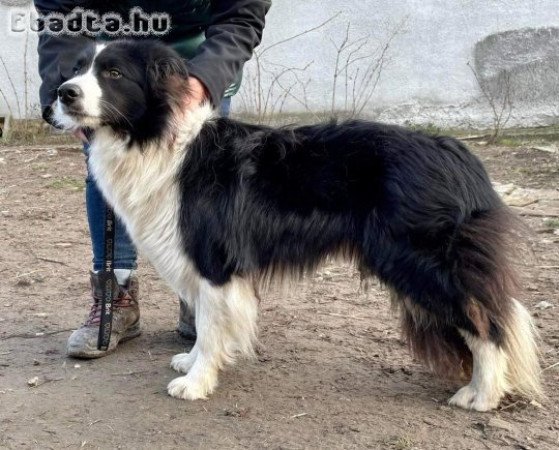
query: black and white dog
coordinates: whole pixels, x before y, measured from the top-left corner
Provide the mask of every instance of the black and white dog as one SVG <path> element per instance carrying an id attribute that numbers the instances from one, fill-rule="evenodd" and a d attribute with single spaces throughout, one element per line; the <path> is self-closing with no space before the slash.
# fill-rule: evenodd
<path id="1" fill-rule="evenodd" d="M 496 407 L 507 392 L 534 398 L 541 394 L 540 377 L 533 325 L 528 311 L 511 296 L 515 281 L 506 249 L 513 218 L 496 194 L 480 161 L 455 139 L 435 137 L 380 123 L 356 121 L 277 129 L 215 117 L 208 104 L 189 110 L 184 105 L 188 74 L 183 60 L 167 46 L 153 41 L 118 41 L 85 49 L 75 68 L 75 76 L 59 87 L 54 118 L 65 128 L 89 127 L 94 130 L 90 156 L 91 169 L 105 197 L 124 222 L 135 243 L 174 290 L 195 312 L 198 338 L 191 352 L 173 356 L 171 367 L 186 374 L 169 382 L 169 395 L 185 399 L 203 399 L 217 387 L 218 371 L 241 355 L 252 355 L 257 329 L 257 284 L 279 277 L 297 277 L 314 269 L 329 256 L 342 254 L 353 260 L 364 274 L 377 276 L 391 291 L 401 314 L 403 332 L 413 353 L 441 375 L 471 375 L 471 381 L 452 397 L 449 403 L 482 412 Z"/>

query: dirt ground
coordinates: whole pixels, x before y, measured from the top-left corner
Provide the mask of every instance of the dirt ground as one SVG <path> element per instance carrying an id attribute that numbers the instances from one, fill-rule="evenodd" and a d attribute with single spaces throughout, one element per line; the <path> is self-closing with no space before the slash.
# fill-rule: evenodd
<path id="1" fill-rule="evenodd" d="M 191 347 L 173 332 L 178 311 L 177 300 L 144 261 L 140 266 L 143 334 L 103 360 L 81 361 L 66 358 L 65 343 L 70 331 L 83 320 L 88 308 L 88 270 L 90 255 L 83 199 L 84 159 L 77 149 L 62 147 L 0 147 L 0 448 L 207 448 L 340 449 L 344 448 L 407 449 L 559 449 L 559 219 L 559 156 L 526 147 L 475 147 L 497 181 L 530 188 L 537 201 L 518 209 L 534 231 L 520 266 L 526 275 L 523 300 L 535 317 L 542 336 L 542 364 L 548 400 L 539 405 L 511 398 L 493 413 L 468 412 L 447 406 L 446 401 L 459 386 L 438 380 L 410 357 L 402 341 L 385 292 L 376 286 L 369 294 L 359 293 L 358 275 L 348 266 L 331 265 L 290 292 L 270 292 L 262 297 L 260 326 L 261 349 L 257 361 L 244 361 L 222 374 L 217 392 L 207 401 L 185 402 L 167 396 L 165 385 L 177 375 L 169 366 L 171 356 Z"/>

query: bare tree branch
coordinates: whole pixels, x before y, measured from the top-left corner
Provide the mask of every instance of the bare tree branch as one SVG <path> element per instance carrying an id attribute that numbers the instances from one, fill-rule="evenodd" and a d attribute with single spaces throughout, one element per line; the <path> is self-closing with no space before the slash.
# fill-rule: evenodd
<path id="1" fill-rule="evenodd" d="M 352 39 L 351 22 L 346 22 L 340 41 L 330 40 L 335 50 L 331 75 L 331 95 L 327 109 L 332 116 L 337 110 L 352 117 L 362 113 L 372 99 L 384 69 L 389 62 L 388 56 L 392 48 L 392 41 L 402 32 L 404 20 L 389 31 L 388 35 L 371 48 L 372 39 L 369 34 Z M 305 81 L 303 75 L 311 65 L 312 61 L 301 67 L 291 67 L 269 60 L 263 56 L 270 50 L 304 35 L 317 30 L 334 20 L 341 13 L 337 13 L 323 23 L 266 47 L 255 52 L 253 62 L 255 69 L 248 79 L 242 94 L 243 106 L 247 109 L 253 106 L 256 120 L 260 122 L 268 122 L 271 116 L 284 110 L 287 100 L 293 101 L 315 116 L 319 117 L 310 109 L 307 95 L 310 78 Z M 339 88 L 344 89 L 343 106 L 339 108 L 340 101 Z"/>
<path id="2" fill-rule="evenodd" d="M 493 115 L 493 127 L 492 134 L 488 140 L 488 144 L 495 143 L 501 136 L 504 128 L 512 116 L 512 112 L 514 108 L 513 99 L 513 92 L 510 72 L 506 70 L 502 70 L 495 78 L 495 91 L 492 91 L 490 87 L 480 79 L 479 75 L 474 67 L 468 62 L 467 64 L 471 71 L 483 96 L 489 105 Z"/>
<path id="3" fill-rule="evenodd" d="M 267 47 L 258 49 L 254 53 L 255 77 L 254 81 L 249 79 L 249 85 L 246 93 L 242 97 L 244 105 L 254 104 L 254 110 L 256 115 L 257 121 L 262 122 L 267 115 L 272 115 L 277 112 L 278 107 L 283 109 L 286 99 L 292 95 L 291 91 L 299 81 L 297 81 L 290 87 L 286 87 L 284 83 L 280 83 L 280 79 L 290 74 L 294 75 L 295 71 L 304 71 L 310 66 L 312 62 L 308 63 L 304 68 L 293 68 L 283 67 L 281 71 L 276 73 L 266 68 L 267 65 L 274 65 L 282 67 L 278 64 L 269 63 L 263 56 L 268 51 L 302 36 L 315 31 L 323 27 L 332 21 L 342 13 L 338 12 L 328 19 L 320 24 L 316 26 L 303 31 L 295 35 L 279 41 Z M 264 84 L 264 74 L 271 76 L 271 81 L 265 88 Z M 276 87 L 281 89 L 282 93 L 276 93 Z"/>
<path id="4" fill-rule="evenodd" d="M 0 64 L 1 62 L 5 71 L 16 101 L 17 111 L 18 109 L 18 114 L 21 118 L 21 109 L 19 96 L 16 88 L 15 87 L 14 83 L 9 71 L 8 70 L 5 62 L 3 58 L 0 55 Z M 3 97 L 5 98 L 7 103 L 8 103 L 6 97 L 4 93 L 2 93 Z"/>
<path id="5" fill-rule="evenodd" d="M 341 10 L 322 23 L 314 27 L 301 32 L 295 35 L 279 41 L 259 51 L 261 57 L 265 53 L 271 49 L 295 39 L 309 33 L 317 30 L 323 27 L 327 24 L 331 22 L 341 14 Z"/>

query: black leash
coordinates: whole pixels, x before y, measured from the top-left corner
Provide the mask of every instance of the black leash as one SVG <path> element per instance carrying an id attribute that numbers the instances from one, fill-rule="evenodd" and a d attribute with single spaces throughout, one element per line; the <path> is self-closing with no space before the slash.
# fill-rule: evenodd
<path id="1" fill-rule="evenodd" d="M 113 311 L 112 304 L 115 297 L 115 289 L 118 289 L 118 284 L 115 279 L 113 264 L 114 252 L 115 226 L 115 220 L 114 213 L 111 207 L 107 205 L 105 209 L 104 258 L 103 269 L 99 274 L 102 287 L 101 311 L 97 349 L 105 352 L 109 346 L 112 328 L 112 319 Z"/>

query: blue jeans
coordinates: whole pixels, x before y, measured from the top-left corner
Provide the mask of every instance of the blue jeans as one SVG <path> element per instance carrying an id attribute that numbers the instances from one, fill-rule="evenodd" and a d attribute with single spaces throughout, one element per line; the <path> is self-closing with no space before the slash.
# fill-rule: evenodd
<path id="1" fill-rule="evenodd" d="M 88 167 L 85 191 L 86 209 L 91 239 L 93 255 L 93 271 L 102 270 L 103 266 L 104 250 L 104 224 L 106 203 L 91 174 Z M 114 265 L 114 269 L 136 269 L 137 265 L 137 252 L 123 224 L 117 217 L 116 222 L 115 234 Z M 219 112 L 222 117 L 226 117 L 229 115 L 231 98 L 224 98 L 220 105 Z M 86 163 L 88 158 L 89 149 L 86 144 L 83 149 L 86 156 Z"/>

